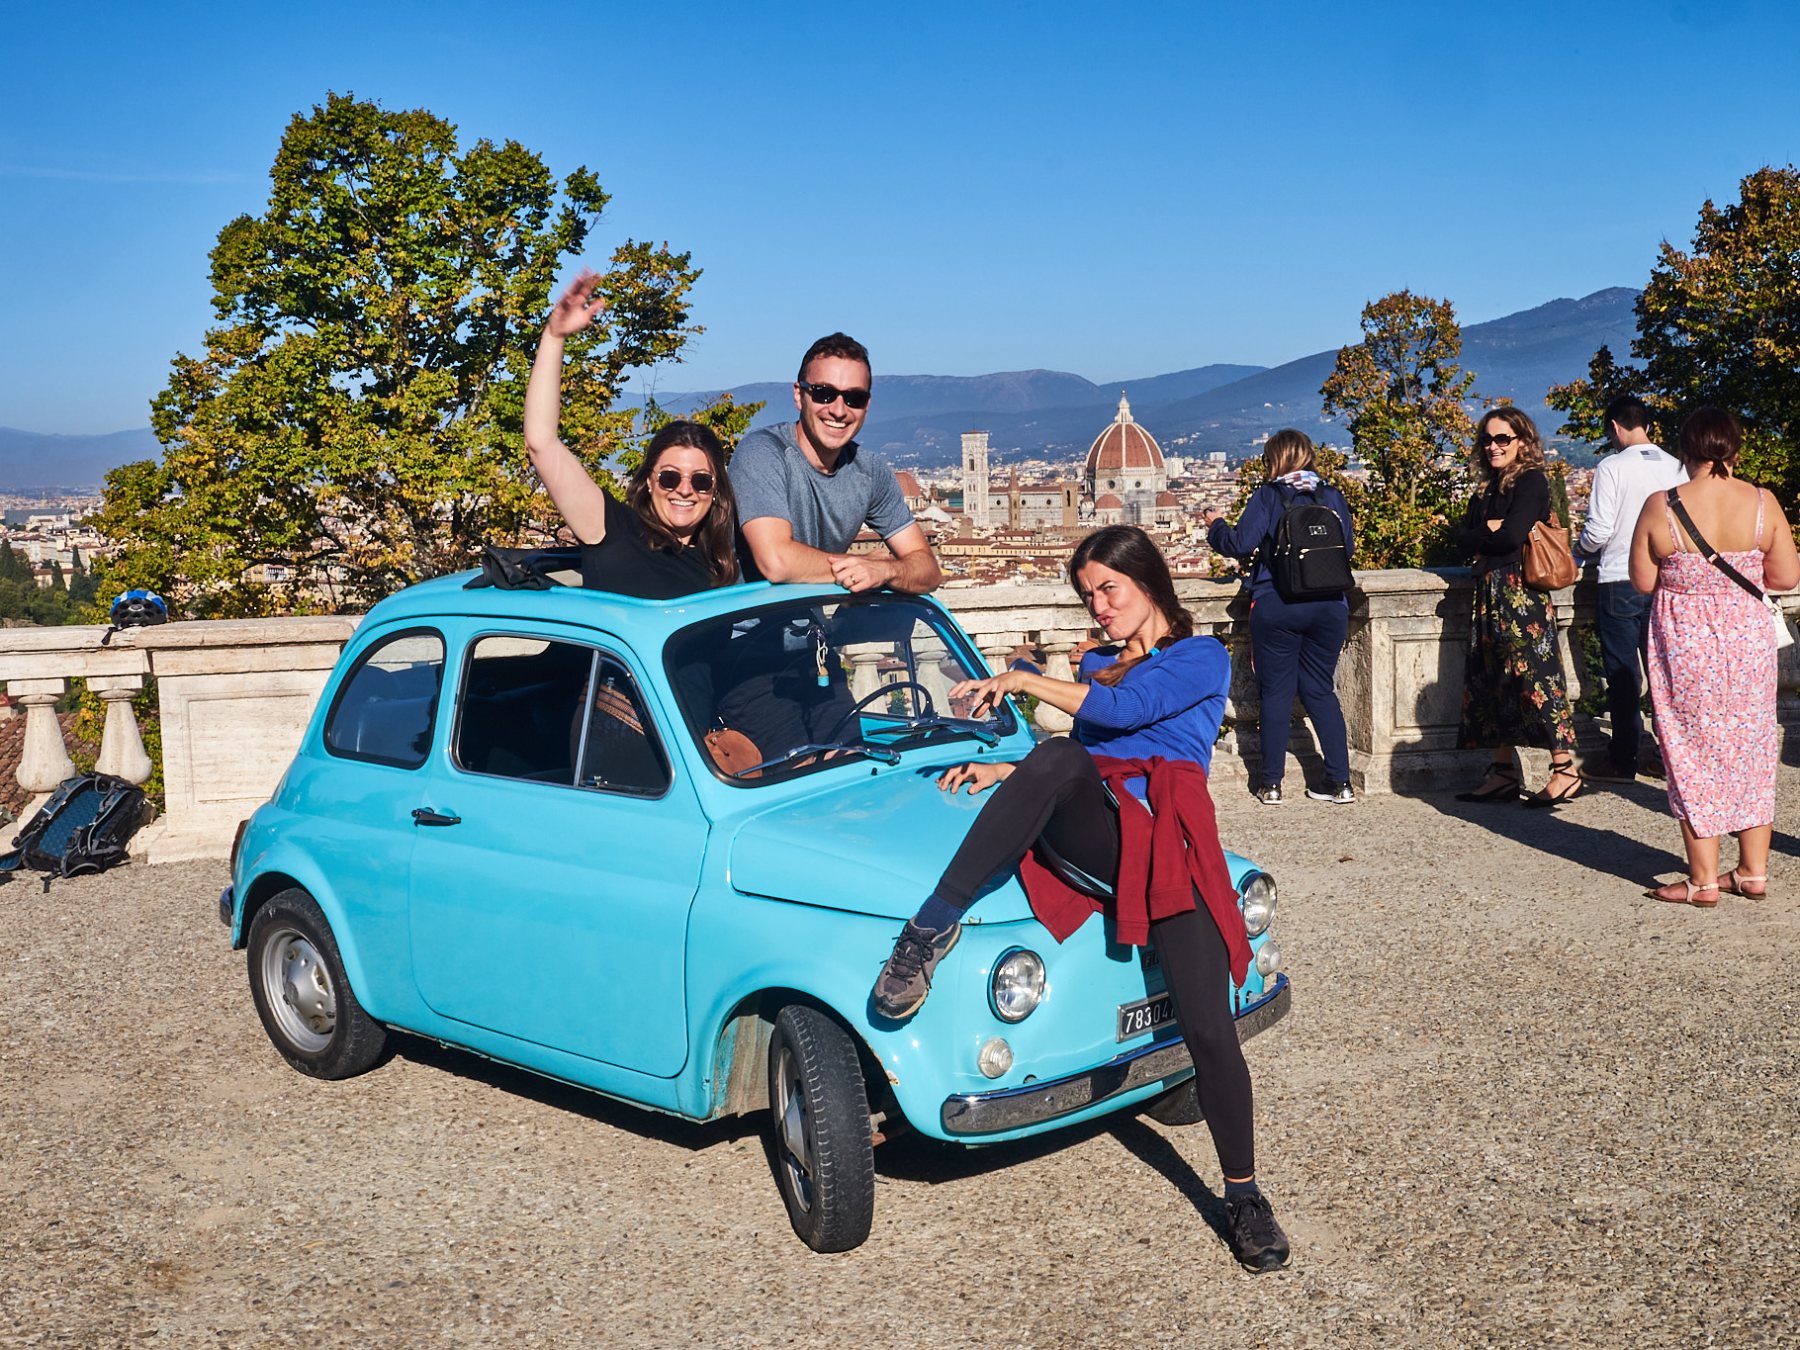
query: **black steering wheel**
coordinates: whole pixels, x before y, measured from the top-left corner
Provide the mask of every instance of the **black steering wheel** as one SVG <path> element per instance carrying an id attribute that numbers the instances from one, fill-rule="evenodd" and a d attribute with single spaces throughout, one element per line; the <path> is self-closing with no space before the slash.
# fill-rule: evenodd
<path id="1" fill-rule="evenodd" d="M 857 701 L 842 715 L 823 739 L 827 742 L 835 742 L 848 724 L 867 707 L 899 690 L 908 689 L 916 690 L 922 699 L 922 707 L 916 715 L 921 716 L 935 715 L 935 708 L 930 690 L 918 681 L 908 679 L 889 682 L 874 690 Z"/>

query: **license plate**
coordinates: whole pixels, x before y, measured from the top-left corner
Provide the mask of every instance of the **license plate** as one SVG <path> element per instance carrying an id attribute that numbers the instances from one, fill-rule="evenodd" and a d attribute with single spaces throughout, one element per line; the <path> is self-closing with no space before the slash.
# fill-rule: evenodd
<path id="1" fill-rule="evenodd" d="M 1117 1041 L 1122 1042 L 1151 1032 L 1173 1022 L 1175 1017 L 1171 999 L 1166 993 L 1121 1006 L 1117 1010 Z"/>

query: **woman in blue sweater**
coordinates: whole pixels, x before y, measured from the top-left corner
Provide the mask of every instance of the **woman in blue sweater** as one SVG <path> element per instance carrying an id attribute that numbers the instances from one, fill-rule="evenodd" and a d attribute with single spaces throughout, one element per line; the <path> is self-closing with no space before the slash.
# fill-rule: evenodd
<path id="1" fill-rule="evenodd" d="M 1047 739 L 1018 763 L 964 763 L 943 773 L 938 786 L 953 793 L 966 785 L 972 795 L 996 787 L 931 895 L 905 927 L 872 992 L 875 1010 L 894 1021 L 912 1017 L 928 995 L 932 973 L 960 936 L 962 914 L 980 893 L 1018 868 L 1037 911 L 1076 891 L 1115 908 L 1120 941 L 1153 941 L 1196 1073 L 1196 1090 L 1222 1166 L 1232 1251 L 1252 1272 L 1278 1268 L 1288 1260 L 1289 1245 L 1255 1179 L 1251 1082 L 1227 1001 L 1228 978 L 1242 983 L 1249 947 L 1213 819 L 1205 778 L 1230 689 L 1230 654 L 1214 638 L 1194 635 L 1192 616 L 1178 602 L 1166 562 L 1151 539 L 1135 526 L 1112 526 L 1081 541 L 1069 564 L 1069 580 L 1113 644 L 1086 654 L 1078 683 L 1015 669 L 953 686 L 951 697 L 973 694 L 975 712 L 1010 693 L 1024 693 L 1074 716 L 1073 737 Z M 1174 852 L 1176 866 L 1157 871 L 1158 886 L 1145 886 L 1141 855 L 1123 858 L 1121 814 L 1127 812 L 1124 829 Z M 1140 795 L 1157 805 L 1149 824 Z"/>
<path id="2" fill-rule="evenodd" d="M 1267 481 L 1252 494 L 1234 529 L 1215 509 L 1205 512 L 1209 544 L 1216 553 L 1251 561 L 1249 583 L 1252 599 L 1250 621 L 1254 671 L 1259 686 L 1262 775 L 1257 795 L 1265 804 L 1280 804 L 1291 716 L 1296 690 L 1317 735 L 1324 763 L 1325 784 L 1306 788 L 1309 798 L 1339 804 L 1352 803 L 1346 723 L 1334 687 L 1336 667 L 1348 633 L 1347 598 L 1287 602 L 1276 589 L 1268 564 L 1280 520 L 1299 498 L 1308 497 L 1339 515 L 1347 555 L 1353 546 L 1351 514 L 1342 493 L 1319 478 L 1312 441 L 1297 429 L 1283 429 L 1269 438 L 1263 452 Z"/>

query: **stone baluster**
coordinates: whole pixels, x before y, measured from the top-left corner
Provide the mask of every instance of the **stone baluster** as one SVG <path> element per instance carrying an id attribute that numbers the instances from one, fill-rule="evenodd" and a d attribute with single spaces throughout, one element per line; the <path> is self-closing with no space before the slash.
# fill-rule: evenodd
<path id="1" fill-rule="evenodd" d="M 843 649 L 841 655 L 850 664 L 849 679 L 850 691 L 853 697 L 859 700 L 875 692 L 881 683 L 879 665 L 882 653 L 879 648 L 870 645 Z"/>
<path id="2" fill-rule="evenodd" d="M 1074 679 L 1070 658 L 1073 648 L 1073 643 L 1045 643 L 1046 657 L 1045 673 L 1049 678 L 1070 681 Z M 1040 700 L 1037 705 L 1034 720 L 1040 729 L 1053 735 L 1067 734 L 1073 727 L 1073 717 L 1068 713 Z"/>
<path id="3" fill-rule="evenodd" d="M 69 756 L 55 712 L 55 704 L 67 691 L 67 680 L 63 678 L 10 679 L 8 693 L 26 709 L 27 720 L 20 763 L 15 775 L 21 786 L 35 795 L 20 819 L 29 819 L 47 800 L 57 785 L 77 772 Z"/>
<path id="4" fill-rule="evenodd" d="M 131 703 L 132 697 L 143 689 L 144 677 L 139 675 L 89 676 L 88 687 L 106 704 L 106 715 L 100 752 L 96 764 L 96 770 L 139 785 L 147 781 L 151 775 L 152 763 L 143 742 Z"/>

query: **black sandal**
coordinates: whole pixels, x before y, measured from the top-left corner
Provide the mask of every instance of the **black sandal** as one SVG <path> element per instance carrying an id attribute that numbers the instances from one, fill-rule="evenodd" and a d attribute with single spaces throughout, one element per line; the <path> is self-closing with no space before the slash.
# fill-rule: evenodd
<path id="1" fill-rule="evenodd" d="M 1495 763 L 1490 767 L 1489 776 L 1503 780 L 1495 786 L 1486 790 L 1479 789 L 1455 794 L 1455 800 L 1463 802 L 1486 803 L 1507 800 L 1516 800 L 1522 790 L 1522 780 L 1519 770 L 1516 765 Z"/>
<path id="2" fill-rule="evenodd" d="M 1544 789 L 1526 796 L 1525 806 L 1535 808 L 1554 808 L 1572 800 L 1580 791 L 1584 782 L 1572 758 L 1560 763 L 1553 760 L 1550 767 L 1551 771 Z M 1568 791 L 1553 794 L 1550 790 L 1550 784 L 1559 773 L 1573 781 Z"/>

